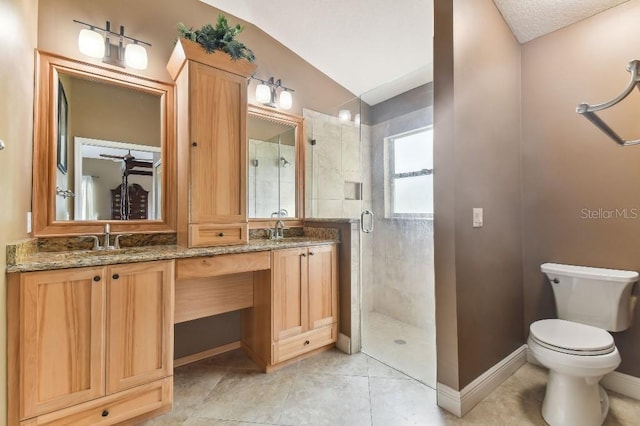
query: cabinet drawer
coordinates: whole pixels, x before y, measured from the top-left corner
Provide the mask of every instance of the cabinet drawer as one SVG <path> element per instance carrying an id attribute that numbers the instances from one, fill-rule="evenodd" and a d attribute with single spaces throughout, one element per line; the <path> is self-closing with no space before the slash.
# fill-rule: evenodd
<path id="1" fill-rule="evenodd" d="M 332 325 L 306 333 L 274 343 L 274 350 L 273 363 L 275 364 L 287 360 L 337 341 L 337 323 Z"/>
<path id="2" fill-rule="evenodd" d="M 175 290 L 175 309 L 174 322 L 178 323 L 251 307 L 253 306 L 254 292 L 254 281 L 252 272 L 247 272 L 215 277 L 177 280 Z"/>
<path id="3" fill-rule="evenodd" d="M 192 259 L 180 259 L 176 261 L 176 280 L 211 277 L 253 271 L 270 269 L 271 255 L 270 251 L 263 251 L 261 252 L 229 254 L 215 256 L 191 258 Z"/>
<path id="4" fill-rule="evenodd" d="M 221 225 L 193 224 L 189 225 L 189 235 L 190 247 L 203 247 L 223 245 L 246 244 L 248 241 L 248 224 L 243 224 Z"/>
<path id="5" fill-rule="evenodd" d="M 92 401 L 74 406 L 32 419 L 21 422 L 21 426 L 28 426 L 45 425 L 49 426 L 68 425 L 111 425 L 129 421 L 141 416 L 145 417 L 170 411 L 172 402 L 172 376 L 164 379 Z"/>

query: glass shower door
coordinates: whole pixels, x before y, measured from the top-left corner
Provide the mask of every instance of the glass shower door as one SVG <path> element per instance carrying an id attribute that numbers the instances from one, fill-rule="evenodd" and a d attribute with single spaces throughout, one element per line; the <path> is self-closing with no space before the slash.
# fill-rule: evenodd
<path id="1" fill-rule="evenodd" d="M 307 143 L 305 205 L 307 218 L 327 218 L 360 219 L 359 256 L 351 264 L 359 264 L 358 284 L 351 284 L 352 303 L 360 305 L 359 314 L 352 310 L 351 351 L 356 352 L 361 349 L 371 356 L 431 386 L 435 386 L 435 314 L 433 266 L 433 180 L 432 111 L 430 89 L 427 85 L 407 96 L 399 95 L 394 102 L 371 106 L 358 97 L 335 107 L 334 112 L 303 110 Z M 359 332 L 355 331 L 353 324 L 359 324 Z"/>
<path id="2" fill-rule="evenodd" d="M 398 109 L 388 109 L 385 104 L 371 106 L 363 102 L 362 110 L 369 108 L 369 120 L 360 126 L 360 139 L 362 179 L 361 250 L 361 329 L 362 351 L 384 363 L 430 386 L 435 387 L 436 376 L 434 271 L 433 252 L 433 136 L 431 99 L 425 89 L 425 97 L 413 107 L 402 103 L 404 99 L 415 99 L 415 96 L 398 96 L 393 103 Z"/>

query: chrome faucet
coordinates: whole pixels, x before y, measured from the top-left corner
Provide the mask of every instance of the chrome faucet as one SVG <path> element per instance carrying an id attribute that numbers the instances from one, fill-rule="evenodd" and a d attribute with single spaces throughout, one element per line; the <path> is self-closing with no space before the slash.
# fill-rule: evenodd
<path id="1" fill-rule="evenodd" d="M 110 224 L 106 223 L 104 229 L 104 239 L 103 244 L 104 245 L 100 246 L 100 241 L 98 237 L 94 235 L 89 235 L 81 236 L 81 238 L 93 238 L 93 245 L 92 250 L 109 250 L 120 249 L 120 237 L 130 236 L 132 234 L 119 234 L 115 236 L 114 244 L 111 246 L 110 239 L 111 235 L 110 228 Z"/>
<path id="2" fill-rule="evenodd" d="M 277 217 L 279 218 L 288 216 L 288 212 L 287 209 L 283 208 L 282 207 L 279 211 L 271 213 L 271 218 Z"/>
<path id="3" fill-rule="evenodd" d="M 274 230 L 269 230 L 269 238 L 273 240 L 278 239 L 283 239 L 284 237 L 284 233 L 285 225 L 283 221 L 281 220 L 277 220 L 273 229 Z"/>
<path id="4" fill-rule="evenodd" d="M 127 233 L 123 234 L 119 234 L 115 236 L 115 239 L 113 248 L 116 249 L 120 249 L 120 238 L 123 237 L 131 236 L 133 234 Z"/>
<path id="5" fill-rule="evenodd" d="M 106 250 L 114 248 L 110 243 L 110 225 L 111 224 L 107 223 L 104 228 L 104 236 L 103 249 L 107 249 Z"/>

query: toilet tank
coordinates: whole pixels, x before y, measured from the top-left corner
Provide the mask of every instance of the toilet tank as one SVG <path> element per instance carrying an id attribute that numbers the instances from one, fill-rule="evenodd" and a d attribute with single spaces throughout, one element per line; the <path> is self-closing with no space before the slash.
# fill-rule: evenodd
<path id="1" fill-rule="evenodd" d="M 556 305 L 558 318 L 593 326 L 615 332 L 630 328 L 637 297 L 632 295 L 632 289 L 639 276 L 637 272 L 551 263 L 541 264 L 541 270 L 547 277 L 553 289 Z"/>

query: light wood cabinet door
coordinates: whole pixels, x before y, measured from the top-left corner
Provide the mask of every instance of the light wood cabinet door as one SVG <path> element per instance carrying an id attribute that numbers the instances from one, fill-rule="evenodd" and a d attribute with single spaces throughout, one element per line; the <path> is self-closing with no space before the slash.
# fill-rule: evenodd
<path id="1" fill-rule="evenodd" d="M 91 400 L 104 394 L 105 378 L 105 359 L 104 343 L 106 267 L 28 273 L 22 274 L 20 286 L 20 334 L 21 350 L 19 358 L 20 366 L 20 418 L 27 418 Z"/>
<path id="2" fill-rule="evenodd" d="M 106 392 L 109 394 L 172 375 L 173 351 L 173 285 L 174 265 L 173 261 L 158 261 L 154 262 L 114 265 L 109 268 L 109 284 L 107 288 L 107 381 Z"/>
<path id="3" fill-rule="evenodd" d="M 307 291 L 307 248 L 290 249 L 273 251 L 273 264 L 272 268 L 273 284 L 273 335 L 275 342 L 301 333 L 308 328 Z"/>
<path id="4" fill-rule="evenodd" d="M 194 62 L 190 66 L 190 131 L 192 139 L 190 161 L 190 223 L 229 223 L 246 222 L 246 88 L 246 78 Z"/>
<path id="5" fill-rule="evenodd" d="M 324 246 L 310 247 L 308 250 L 308 289 L 309 329 L 317 329 L 337 322 L 338 299 L 337 272 L 337 248 L 333 245 L 326 245 Z"/>
<path id="6" fill-rule="evenodd" d="M 244 60 L 234 61 L 224 52 L 205 53 L 199 44 L 182 38 L 176 44 L 167 65 L 167 70 L 176 83 L 177 103 L 177 171 L 178 201 L 176 206 L 177 228 L 177 242 L 179 246 L 196 247 L 243 244 L 248 242 L 247 197 L 247 140 L 246 136 L 247 108 L 247 79 L 255 72 L 257 65 Z"/>

